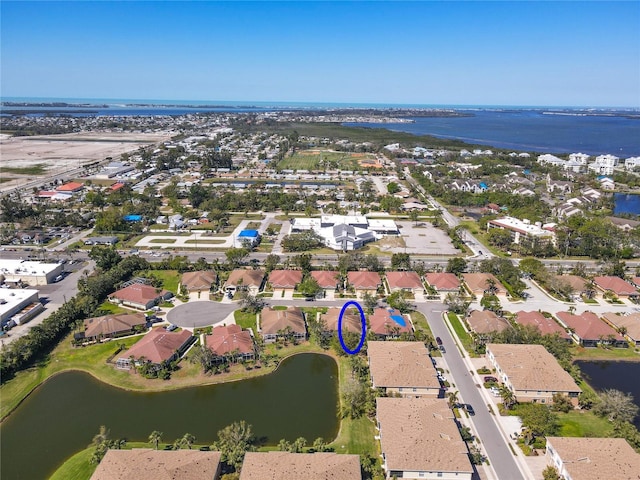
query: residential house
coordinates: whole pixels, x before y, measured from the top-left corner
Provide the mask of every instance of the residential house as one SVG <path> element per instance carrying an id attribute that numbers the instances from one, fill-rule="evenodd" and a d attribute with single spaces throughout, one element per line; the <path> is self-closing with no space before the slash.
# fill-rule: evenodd
<path id="1" fill-rule="evenodd" d="M 240 290 L 249 292 L 250 294 L 255 295 L 259 292 L 263 284 L 264 278 L 265 276 L 263 271 L 257 270 L 235 269 L 230 274 L 223 287 L 226 292 L 233 293 Z"/>
<path id="2" fill-rule="evenodd" d="M 506 289 L 493 274 L 487 273 L 464 273 L 462 276 L 467 289 L 470 293 L 479 297 L 483 296 L 486 293 L 492 293 L 498 296 L 506 296 Z"/>
<path id="3" fill-rule="evenodd" d="M 398 291 L 403 291 L 411 293 L 415 295 L 424 293 L 424 285 L 423 285 L 419 275 L 415 272 L 411 271 L 394 271 L 386 273 L 386 278 L 390 293 Z"/>
<path id="4" fill-rule="evenodd" d="M 601 291 L 603 296 L 606 292 L 610 292 L 619 298 L 631 298 L 638 297 L 639 293 L 636 287 L 630 283 L 616 276 L 597 276 L 593 278 L 594 285 Z"/>
<path id="5" fill-rule="evenodd" d="M 467 447 L 460 435 L 455 418 L 445 399 L 432 398 L 396 398 L 382 397 L 376 399 L 377 406 L 376 411 L 377 426 L 379 433 L 383 465 L 387 479 L 395 478 L 448 479 L 471 480 L 473 473 L 473 468 L 469 459 Z"/>
<path id="6" fill-rule="evenodd" d="M 238 235 L 236 239 L 239 246 L 243 246 L 254 247 L 260 243 L 260 235 L 257 230 L 249 229 L 243 229 Z"/>
<path id="7" fill-rule="evenodd" d="M 524 187 L 520 187 L 513 189 L 511 193 L 515 195 L 526 196 L 535 196 L 535 192 L 532 190 L 528 188 Z"/>
<path id="8" fill-rule="evenodd" d="M 100 462 L 90 480 L 124 480 L 128 479 L 143 480 L 167 480 L 172 479 L 195 480 L 219 480 L 221 471 L 221 453 L 214 451 L 202 451 L 194 449 L 164 450 L 158 450 L 142 448 L 135 448 L 130 450 L 108 449 L 104 457 Z"/>
<path id="9" fill-rule="evenodd" d="M 110 302 L 142 310 L 148 310 L 160 303 L 173 297 L 173 293 L 166 290 L 154 287 L 153 286 L 139 283 L 134 283 L 113 293 L 108 296 Z"/>
<path id="10" fill-rule="evenodd" d="M 413 332 L 412 324 L 407 315 L 403 315 L 399 312 L 392 309 L 380 308 L 375 308 L 374 313 L 369 316 L 369 330 L 379 338 L 395 338 L 404 333 L 409 334 Z"/>
<path id="11" fill-rule="evenodd" d="M 97 237 L 89 237 L 84 240 L 84 245 L 101 245 L 112 246 L 119 242 L 119 238 L 116 236 L 99 236 Z"/>
<path id="12" fill-rule="evenodd" d="M 555 193 L 557 192 L 564 195 L 572 193 L 573 182 L 568 181 L 564 181 L 552 180 L 549 173 L 546 180 L 547 186 L 547 193 Z"/>
<path id="13" fill-rule="evenodd" d="M 548 464 L 556 468 L 562 480 L 623 479 L 637 479 L 640 471 L 640 455 L 622 438 L 566 437 L 555 437 L 547 436 L 546 441 L 546 456 Z"/>
<path id="14" fill-rule="evenodd" d="M 147 321 L 146 317 L 144 313 L 123 313 L 119 314 L 111 314 L 99 317 L 88 318 L 84 320 L 84 334 L 83 338 L 88 341 L 97 341 L 107 338 L 113 338 L 135 333 L 136 330 L 140 329 L 146 325 Z"/>
<path id="15" fill-rule="evenodd" d="M 267 452 L 246 452 L 240 475 L 240 480 L 288 480 L 292 479 L 301 480 L 361 480 L 360 456 L 352 454 L 339 454 L 332 452 L 298 453 L 293 453 L 281 451 L 271 451 Z"/>
<path id="16" fill-rule="evenodd" d="M 269 274 L 268 281 L 274 291 L 274 298 L 278 298 L 288 293 L 291 297 L 296 287 L 302 280 L 303 274 L 302 270 L 274 270 Z"/>
<path id="17" fill-rule="evenodd" d="M 559 312 L 555 314 L 561 324 L 569 331 L 574 342 L 584 347 L 595 347 L 600 344 L 612 345 L 618 347 L 628 347 L 626 340 L 614 329 L 610 325 L 599 319 L 597 315 L 592 312 L 587 311 L 577 315 L 567 312 Z"/>
<path id="18" fill-rule="evenodd" d="M 396 341 L 392 342 L 380 341 L 368 341 L 367 346 L 367 356 L 373 388 L 382 388 L 388 394 L 398 394 L 405 397 L 417 397 L 421 396 L 434 397 L 444 396 L 444 392 L 437 377 L 437 373 L 429 355 L 427 348 L 423 342 L 410 342 Z"/>
<path id="19" fill-rule="evenodd" d="M 382 282 L 380 275 L 376 272 L 362 271 L 352 271 L 347 273 L 347 278 L 348 282 L 355 290 L 359 299 L 366 293 L 376 296 L 379 288 Z"/>
<path id="20" fill-rule="evenodd" d="M 602 315 L 602 319 L 625 338 L 627 340 L 640 347 L 640 313 L 637 312 L 633 313 L 628 312 L 623 314 L 610 312 Z"/>
<path id="21" fill-rule="evenodd" d="M 203 271 L 187 272 L 182 275 L 180 286 L 180 290 L 183 292 L 208 292 L 218 283 L 218 276 L 216 272 L 212 270 L 207 271 Z"/>
<path id="22" fill-rule="evenodd" d="M 633 170 L 637 167 L 640 166 L 640 157 L 630 157 L 626 159 L 625 160 L 625 169 L 628 170 Z"/>
<path id="23" fill-rule="evenodd" d="M 436 289 L 439 293 L 444 294 L 452 292 L 455 293 L 460 291 L 460 281 L 456 275 L 452 273 L 442 272 L 432 272 L 426 274 L 425 278 L 429 286 Z"/>
<path id="24" fill-rule="evenodd" d="M 343 315 L 341 325 L 343 333 L 345 331 L 357 334 L 358 336 L 362 335 L 363 328 L 361 316 L 358 310 L 352 307 L 347 309 Z M 338 323 L 341 311 L 341 307 L 331 307 L 333 308 L 328 308 L 326 313 L 320 316 L 320 320 L 324 322 L 324 326 L 327 332 L 337 332 L 338 328 Z"/>
<path id="25" fill-rule="evenodd" d="M 585 294 L 591 290 L 590 282 L 584 278 L 576 275 L 556 275 L 551 277 L 553 282 L 559 282 L 568 286 L 575 296 L 576 295 L 580 296 Z"/>
<path id="26" fill-rule="evenodd" d="M 262 336 L 265 343 L 273 343 L 280 337 L 284 337 L 289 335 L 298 340 L 305 340 L 307 331 L 306 330 L 304 315 L 302 311 L 299 307 L 289 307 L 285 310 L 275 310 L 266 306 L 261 312 L 258 323 L 258 331 Z"/>
<path id="27" fill-rule="evenodd" d="M 466 320 L 470 330 L 476 334 L 482 336 L 486 336 L 495 333 L 499 333 L 511 327 L 511 326 L 507 320 L 498 316 L 492 310 L 485 310 L 481 311 L 477 310 L 472 310 Z"/>
<path id="28" fill-rule="evenodd" d="M 640 221 L 625 218 L 609 216 L 605 218 L 607 218 L 610 222 L 623 231 L 628 232 L 640 226 Z"/>
<path id="29" fill-rule="evenodd" d="M 144 363 L 151 363 L 156 369 L 160 369 L 162 365 L 179 359 L 193 342 L 195 339 L 188 330 L 182 330 L 178 332 L 170 332 L 161 327 L 153 329 L 134 345 L 127 350 L 117 359 L 116 364 L 117 368 L 128 369 L 132 367 L 132 359 L 136 367 Z"/>
<path id="30" fill-rule="evenodd" d="M 562 338 L 570 342 L 571 338 L 564 328 L 563 328 L 551 318 L 545 317 L 541 312 L 537 311 L 525 312 L 527 311 L 520 311 L 516 313 L 515 322 L 520 325 L 527 326 L 532 326 L 538 329 L 542 335 L 558 335 Z"/>
<path id="31" fill-rule="evenodd" d="M 500 381 L 510 390 L 514 393 L 518 402 L 547 403 L 553 403 L 553 394 L 561 394 L 567 396 L 576 407 L 578 403 L 578 398 L 581 390 L 571 376 L 559 364 L 553 355 L 548 352 L 543 345 L 513 344 L 486 344 L 486 357 L 494 368 Z"/>
<path id="32" fill-rule="evenodd" d="M 338 271 L 333 271 L 320 270 L 316 271 L 311 271 L 310 273 L 311 277 L 315 279 L 320 287 L 325 290 L 325 297 L 327 292 L 334 292 L 338 289 L 340 285 L 339 276 L 340 275 Z"/>
<path id="33" fill-rule="evenodd" d="M 255 358 L 255 351 L 253 339 L 249 331 L 243 329 L 237 325 L 233 324 L 228 326 L 217 326 L 212 329 L 212 333 L 204 337 L 206 347 L 213 352 L 218 362 L 222 362 L 229 360 L 234 362 L 246 360 L 251 360 Z"/>

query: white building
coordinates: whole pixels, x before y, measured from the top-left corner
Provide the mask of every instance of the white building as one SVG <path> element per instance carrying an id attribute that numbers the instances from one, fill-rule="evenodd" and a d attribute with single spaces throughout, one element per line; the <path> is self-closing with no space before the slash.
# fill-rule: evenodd
<path id="1" fill-rule="evenodd" d="M 498 228 L 508 230 L 511 232 L 513 244 L 531 243 L 536 240 L 541 244 L 550 242 L 555 244 L 555 234 L 548 229 L 552 226 L 548 225 L 543 226 L 540 221 L 533 224 L 527 219 L 522 220 L 511 217 L 505 217 L 489 221 L 487 225 L 488 231 L 492 228 Z"/>
<path id="2" fill-rule="evenodd" d="M 614 171 L 614 167 L 618 165 L 619 158 L 609 154 L 604 155 L 600 155 L 596 157 L 594 162 L 587 167 L 591 170 L 599 174 L 604 175 L 611 175 Z"/>
<path id="3" fill-rule="evenodd" d="M 625 169 L 630 170 L 631 170 L 639 166 L 640 166 L 640 157 L 630 157 L 625 160 Z"/>
<path id="4" fill-rule="evenodd" d="M 38 291 L 34 289 L 8 289 L 2 288 L 0 291 L 0 323 L 2 327 L 11 322 L 11 326 L 24 323 L 44 309 L 42 305 L 38 300 Z"/>
<path id="5" fill-rule="evenodd" d="M 15 283 L 22 282 L 33 286 L 42 285 L 53 283 L 55 278 L 63 272 L 63 265 L 56 263 L 43 263 L 36 261 L 30 261 L 15 259 L 0 259 L 0 275 L 4 277 L 4 281 L 8 283 Z"/>

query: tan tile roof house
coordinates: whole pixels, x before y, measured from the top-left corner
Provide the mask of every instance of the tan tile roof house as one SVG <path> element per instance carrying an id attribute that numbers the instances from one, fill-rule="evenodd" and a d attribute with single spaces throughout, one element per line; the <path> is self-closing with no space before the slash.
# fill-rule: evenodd
<path id="1" fill-rule="evenodd" d="M 467 287 L 471 293 L 478 296 L 482 296 L 486 290 L 487 292 L 490 285 L 490 281 L 493 281 L 496 289 L 495 295 L 506 295 L 506 288 L 499 282 L 495 276 L 489 273 L 464 273 L 462 276 Z"/>
<path id="2" fill-rule="evenodd" d="M 183 274 L 181 281 L 181 290 L 185 289 L 190 292 L 204 291 L 208 291 L 217 283 L 218 279 L 217 272 L 210 270 L 212 271 L 205 271 L 187 272 Z"/>
<path id="3" fill-rule="evenodd" d="M 460 287 L 460 281 L 456 275 L 452 273 L 441 272 L 439 273 L 428 273 L 424 276 L 428 284 L 433 287 L 440 292 L 457 292 Z"/>
<path id="4" fill-rule="evenodd" d="M 413 331 L 411 322 L 407 315 L 403 315 L 396 311 L 391 311 L 385 308 L 376 308 L 373 314 L 368 317 L 368 329 L 379 337 L 385 337 L 389 336 L 393 337 L 403 333 L 410 333 Z M 402 322 L 399 322 L 399 318 L 395 319 L 393 317 L 402 317 Z M 403 321 L 405 325 L 401 325 Z"/>
<path id="5" fill-rule="evenodd" d="M 99 317 L 95 317 L 84 320 L 84 335 L 85 339 L 92 340 L 100 338 L 108 338 L 133 332 L 134 327 L 144 326 L 147 321 L 144 313 L 123 313 L 121 314 L 112 314 Z"/>
<path id="6" fill-rule="evenodd" d="M 153 364 L 159 366 L 164 362 L 176 360 L 187 348 L 193 342 L 194 338 L 189 331 L 185 330 L 178 332 L 168 332 L 163 327 L 159 327 L 152 330 L 134 345 L 122 353 L 123 356 L 118 358 L 116 364 L 118 368 L 123 368 L 127 369 L 131 367 L 130 357 L 133 357 L 137 363 L 142 357 Z"/>
<path id="7" fill-rule="evenodd" d="M 266 343 L 275 342 L 280 332 L 288 328 L 292 331 L 294 337 L 298 339 L 302 339 L 306 338 L 306 329 L 304 315 L 302 311 L 299 307 L 289 307 L 285 310 L 276 310 L 266 307 L 261 310 L 258 329 L 263 338 Z"/>
<path id="8" fill-rule="evenodd" d="M 635 286 L 628 282 L 616 276 L 598 276 L 593 278 L 595 285 L 604 292 L 609 291 L 613 292 L 617 297 L 626 297 L 639 294 Z"/>
<path id="9" fill-rule="evenodd" d="M 231 290 L 246 289 L 252 292 L 257 293 L 261 288 L 265 275 L 263 271 L 257 270 L 235 269 L 230 274 L 224 285 L 224 290 Z"/>
<path id="10" fill-rule="evenodd" d="M 171 298 L 173 294 L 166 290 L 157 289 L 153 286 L 135 283 L 117 291 L 109 295 L 109 300 L 114 303 L 118 303 L 135 308 L 143 310 L 147 310 L 156 305 L 165 299 Z"/>
<path id="11" fill-rule="evenodd" d="M 634 343 L 638 346 L 640 346 L 640 313 L 634 313 L 621 315 L 611 312 L 602 315 L 603 320 L 617 330 L 624 328 L 626 331 L 623 336 L 629 341 Z"/>
<path id="12" fill-rule="evenodd" d="M 375 272 L 361 271 L 352 271 L 347 273 L 348 283 L 353 286 L 357 290 L 376 290 L 381 283 L 381 278 L 379 274 Z"/>
<path id="13" fill-rule="evenodd" d="M 383 388 L 387 393 L 392 392 L 410 397 L 415 396 L 429 396 L 436 397 L 441 394 L 441 386 L 427 349 L 423 342 L 406 342 L 368 341 L 367 346 L 367 354 L 373 388 Z"/>
<path id="14" fill-rule="evenodd" d="M 513 344 L 486 344 L 486 357 L 496 370 L 499 380 L 507 386 L 515 395 L 519 402 L 548 403 L 553 403 L 553 394 L 560 393 L 567 395 L 576 406 L 581 390 L 571 376 L 558 363 L 554 356 L 547 351 L 543 345 Z"/>
<path id="15" fill-rule="evenodd" d="M 498 332 L 498 333 L 510 328 L 510 325 L 506 319 L 499 317 L 493 312 L 489 310 L 480 311 L 478 310 L 473 310 L 467 318 L 466 320 L 469 326 L 470 330 L 477 334 L 481 335 Z"/>
<path id="16" fill-rule="evenodd" d="M 301 453 L 294 453 L 275 451 L 268 452 L 248 452 L 245 456 L 240 475 L 240 480 L 361 480 L 360 460 L 358 455 L 346 454 L 338 454 L 331 452 Z"/>
<path id="17" fill-rule="evenodd" d="M 362 331 L 362 322 L 360 314 L 355 308 L 348 308 L 342 318 L 342 331 L 348 331 L 360 335 Z M 327 313 L 321 315 L 321 320 L 323 320 L 328 331 L 337 331 L 339 315 L 341 311 L 341 307 L 331 307 L 333 308 L 328 308 Z"/>
<path id="18" fill-rule="evenodd" d="M 384 398 L 377 398 L 377 422 L 380 433 L 380 438 L 383 466 L 387 473 L 387 478 L 397 477 L 403 478 L 406 471 L 409 478 L 434 478 L 438 477 L 468 480 L 472 478 L 473 470 L 469 459 L 466 445 L 461 438 L 452 412 L 444 399 L 424 398 Z"/>
<path id="19" fill-rule="evenodd" d="M 575 275 L 556 275 L 555 278 L 567 284 L 572 288 L 575 293 L 579 294 L 587 289 L 588 285 L 589 285 L 589 281 L 582 277 Z"/>
<path id="20" fill-rule="evenodd" d="M 268 281 L 274 289 L 294 289 L 302 280 L 303 272 L 299 270 L 274 270 L 269 274 Z"/>
<path id="21" fill-rule="evenodd" d="M 568 312 L 559 312 L 555 314 L 562 325 L 571 330 L 571 335 L 574 341 L 580 345 L 587 347 L 594 347 L 601 343 L 612 344 L 616 346 L 624 347 L 628 345 L 624 338 L 615 330 L 609 325 L 600 319 L 597 315 L 592 312 L 584 312 L 579 315 L 575 315 Z"/>
<path id="22" fill-rule="evenodd" d="M 537 311 L 525 312 L 527 311 L 520 311 L 516 313 L 515 321 L 520 325 L 536 327 L 542 335 L 552 335 L 557 333 L 560 337 L 569 341 L 571 340 L 570 334 L 556 322 L 551 318 L 545 317 L 541 312 Z"/>
<path id="23" fill-rule="evenodd" d="M 239 325 L 230 325 L 228 326 L 218 326 L 213 328 L 211 334 L 205 336 L 205 345 L 219 358 L 227 357 L 234 352 L 238 352 L 234 360 L 244 359 L 246 360 L 253 359 L 255 355 L 253 340 L 249 331 L 243 330 Z"/>
<path id="24" fill-rule="evenodd" d="M 580 480 L 636 480 L 640 478 L 640 456 L 623 438 L 591 438 L 569 437 L 547 437 L 547 447 L 546 456 L 549 464 L 555 466 L 563 479 Z"/>
<path id="25" fill-rule="evenodd" d="M 386 279 L 391 292 L 404 290 L 414 292 L 422 292 L 425 290 L 419 275 L 415 272 L 411 271 L 395 271 L 395 272 L 386 272 Z"/>
<path id="26" fill-rule="evenodd" d="M 310 274 L 318 283 L 321 288 L 326 289 L 331 289 L 335 290 L 339 283 L 338 276 L 339 278 L 339 272 L 335 271 L 326 271 L 311 271 Z"/>
<path id="27" fill-rule="evenodd" d="M 109 449 L 91 477 L 91 480 L 219 480 L 221 452 L 182 449 L 178 450 L 165 450 L 137 449 L 127 450 Z"/>

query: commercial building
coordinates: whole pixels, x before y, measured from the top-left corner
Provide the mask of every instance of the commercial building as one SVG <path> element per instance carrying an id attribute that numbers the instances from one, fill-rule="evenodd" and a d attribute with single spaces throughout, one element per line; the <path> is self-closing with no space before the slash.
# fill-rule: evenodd
<path id="1" fill-rule="evenodd" d="M 5 325 L 12 327 L 16 325 L 25 323 L 44 309 L 38 298 L 38 291 L 33 289 L 8 289 L 2 288 L 0 291 L 0 326 L 5 328 Z"/>
<path id="2" fill-rule="evenodd" d="M 45 263 L 41 262 L 15 259 L 0 259 L 0 276 L 4 277 L 4 282 L 9 283 L 17 283 L 21 282 L 34 286 L 46 285 L 54 282 L 57 277 L 63 272 L 63 265 L 56 263 Z"/>
<path id="3" fill-rule="evenodd" d="M 511 217 L 504 217 L 499 219 L 491 220 L 487 223 L 487 228 L 489 232 L 492 228 L 497 228 L 509 231 L 511 235 L 514 244 L 533 245 L 543 245 L 549 243 L 555 244 L 555 234 L 551 231 L 552 225 L 542 225 L 541 221 L 533 224 L 527 219 L 521 220 Z"/>

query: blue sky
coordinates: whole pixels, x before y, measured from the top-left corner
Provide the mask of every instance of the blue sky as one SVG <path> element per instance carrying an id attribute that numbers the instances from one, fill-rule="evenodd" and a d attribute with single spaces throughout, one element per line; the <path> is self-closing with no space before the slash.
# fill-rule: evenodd
<path id="1" fill-rule="evenodd" d="M 281 2 L 14 2 L 3 0 L 0 5 L 0 94 L 4 97 L 116 98 L 245 101 L 285 101 L 467 105 L 640 106 L 640 2 Z"/>

